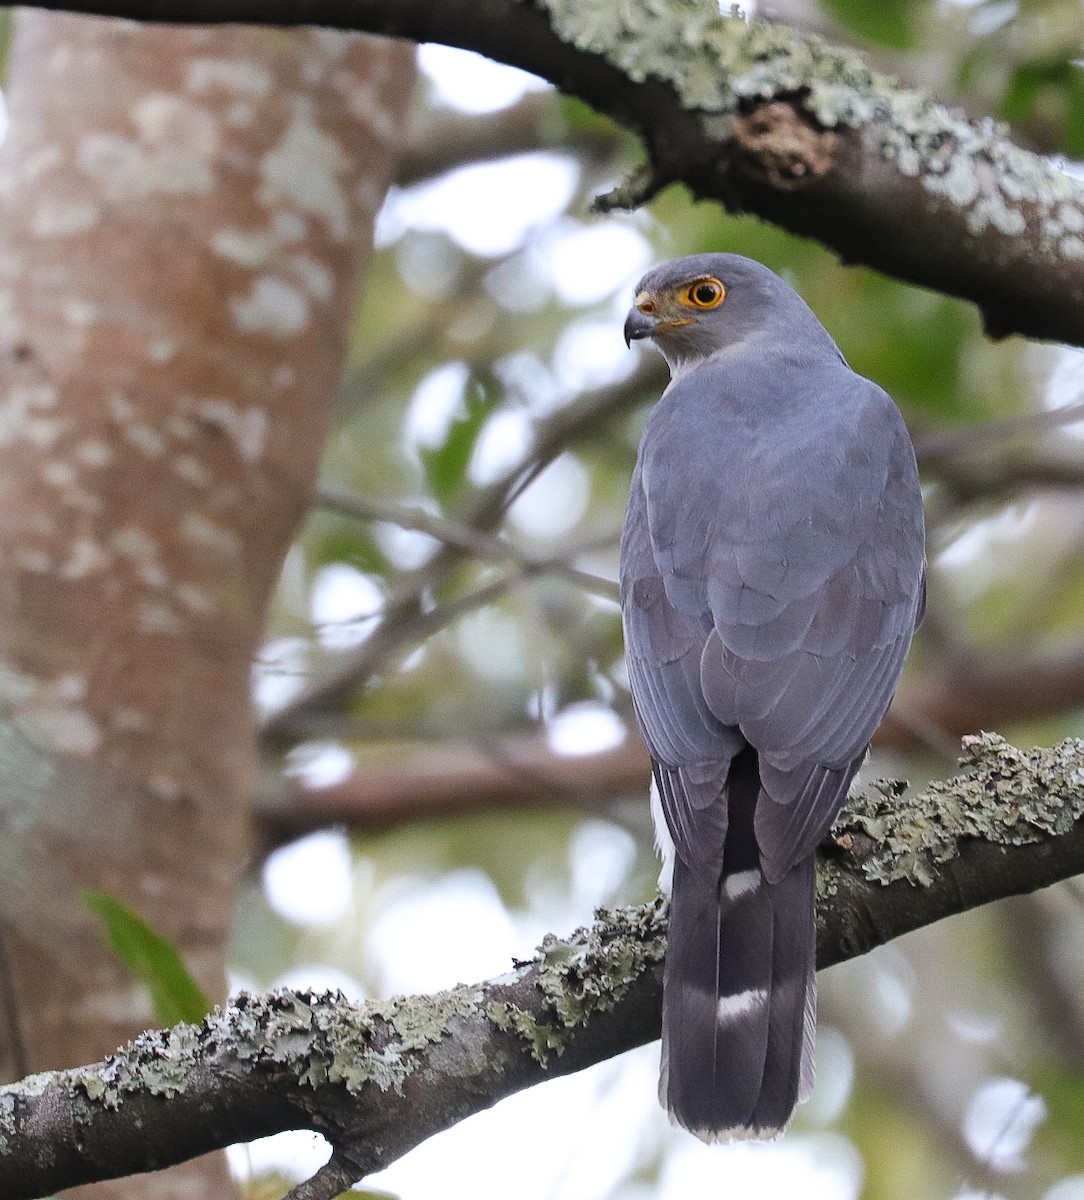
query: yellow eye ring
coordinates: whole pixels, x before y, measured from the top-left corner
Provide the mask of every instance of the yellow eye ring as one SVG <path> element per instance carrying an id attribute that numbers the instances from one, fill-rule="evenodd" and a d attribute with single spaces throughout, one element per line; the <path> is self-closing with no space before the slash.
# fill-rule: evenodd
<path id="1" fill-rule="evenodd" d="M 718 307 L 726 297 L 726 288 L 719 279 L 711 277 L 696 280 L 686 286 L 681 295 L 681 299 L 684 304 L 703 310 L 709 310 Z"/>

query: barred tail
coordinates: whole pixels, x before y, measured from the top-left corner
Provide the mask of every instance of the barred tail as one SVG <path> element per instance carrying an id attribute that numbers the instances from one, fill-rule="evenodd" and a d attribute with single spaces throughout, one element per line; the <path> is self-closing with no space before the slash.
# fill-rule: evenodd
<path id="1" fill-rule="evenodd" d="M 812 1091 L 815 1009 L 814 857 L 802 861 L 777 883 L 769 884 L 762 873 L 752 827 L 752 800 L 744 804 L 733 785 L 730 790 L 730 821 L 721 880 L 700 877 L 679 860 L 675 865 L 664 976 L 662 1075 L 659 1094 L 672 1119 L 706 1141 L 775 1137 L 784 1130 L 798 1102 Z"/>

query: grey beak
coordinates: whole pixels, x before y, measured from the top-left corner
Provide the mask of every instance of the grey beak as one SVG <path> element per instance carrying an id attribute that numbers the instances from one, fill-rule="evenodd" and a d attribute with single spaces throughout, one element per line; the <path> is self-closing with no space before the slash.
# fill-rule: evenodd
<path id="1" fill-rule="evenodd" d="M 634 307 L 630 311 L 624 326 L 624 337 L 627 346 L 631 346 L 632 341 L 650 337 L 654 334 L 657 324 L 655 317 L 642 313 L 639 309 Z"/>

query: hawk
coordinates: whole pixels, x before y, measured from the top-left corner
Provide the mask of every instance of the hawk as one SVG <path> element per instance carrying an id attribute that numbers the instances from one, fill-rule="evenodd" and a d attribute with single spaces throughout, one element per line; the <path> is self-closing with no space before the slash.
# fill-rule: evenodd
<path id="1" fill-rule="evenodd" d="M 670 365 L 671 382 L 650 414 L 639 449 L 621 544 L 621 593 L 626 655 L 636 716 L 653 763 L 655 824 L 660 846 L 672 862 L 669 936 L 664 969 L 661 1098 L 673 1120 L 707 1141 L 777 1137 L 812 1088 L 815 1023 L 815 851 L 832 824 L 891 700 L 925 602 L 924 521 L 914 450 L 899 410 L 882 388 L 855 373 L 809 307 L 787 283 L 763 265 L 735 254 L 711 253 L 671 261 L 643 277 L 625 325 L 625 340 L 651 339 Z"/>

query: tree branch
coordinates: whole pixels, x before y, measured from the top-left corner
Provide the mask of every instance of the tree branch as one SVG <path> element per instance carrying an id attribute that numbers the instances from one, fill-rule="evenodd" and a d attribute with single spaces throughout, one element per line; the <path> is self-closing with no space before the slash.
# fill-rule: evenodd
<path id="1" fill-rule="evenodd" d="M 31 1200 L 58 1189 L 166 1165 L 238 1141 L 300 1126 L 322 1132 L 334 1145 L 334 1166 L 296 1195 L 324 1196 L 324 1184 L 377 1171 L 430 1135 L 524 1087 L 586 1067 L 658 1036 L 664 908 L 660 903 L 597 913 L 596 924 L 565 939 L 547 937 L 533 958 L 499 979 L 438 994 L 356 1006 L 342 997 L 283 991 L 261 997 L 242 995 L 197 1027 L 184 1025 L 144 1035 L 100 1064 L 33 1077 L 0 1090 L 0 1192 L 9 1200 Z M 965 739 L 964 774 L 901 800 L 902 785 L 881 781 L 851 801 L 819 866 L 818 965 L 827 967 L 938 919 L 1005 896 L 1027 892 L 1084 871 L 1084 740 L 1021 753 L 993 734 Z"/>
<path id="2" fill-rule="evenodd" d="M 616 746 L 581 756 L 559 755 L 538 732 L 484 736 L 477 734 L 427 741 L 358 724 L 342 714 L 315 714 L 290 726 L 295 735 L 351 741 L 365 735 L 367 756 L 345 777 L 331 784 L 309 785 L 270 771 L 255 795 L 255 811 L 264 850 L 328 825 L 341 824 L 359 830 L 386 828 L 412 820 L 489 810 L 580 803 L 593 808 L 614 798 L 644 793 L 650 776 L 650 762 L 641 739 L 633 733 Z M 938 664 L 902 686 L 874 739 L 875 748 L 930 746 L 951 761 L 958 737 L 976 730 L 1040 718 L 1084 704 L 1084 646 L 1074 643 L 997 659 L 968 651 L 953 641 L 940 648 Z"/>
<path id="3" fill-rule="evenodd" d="M 647 147 L 651 169 L 633 190 L 620 190 L 621 203 L 642 199 L 671 181 L 682 180 L 697 194 L 757 214 L 801 235 L 818 238 L 843 257 L 978 304 L 992 337 L 1015 333 L 1084 345 L 1084 187 L 1051 162 L 1017 147 L 990 121 L 975 122 L 871 69 L 859 53 L 777 25 L 722 17 L 714 0 L 674 0 L 665 11 L 657 0 L 439 0 L 112 0 L 39 0 L 39 6 L 144 20 L 326 25 L 465 47 L 541 75 L 637 132 Z"/>
<path id="4" fill-rule="evenodd" d="M 640 737 L 631 734 L 616 746 L 593 753 L 572 756 L 558 754 L 537 734 L 487 739 L 476 736 L 432 743 L 392 744 L 381 762 L 368 758 L 344 778 L 332 784 L 305 785 L 280 773 L 271 774 L 257 792 L 256 815 L 266 847 L 330 825 L 344 824 L 353 830 L 379 829 L 419 819 L 490 810 L 586 802 L 597 806 L 620 795 L 646 796 L 651 766 Z"/>
<path id="5" fill-rule="evenodd" d="M 1031 652 L 986 657 L 964 650 L 924 676 L 920 684 L 901 687 L 899 698 L 911 712 L 934 726 L 952 732 L 1024 722 L 1078 707 L 1084 700 L 1084 645 L 1077 641 L 1066 641 L 1057 646 L 1045 646 Z M 889 723 L 884 733 L 884 740 L 898 743 L 913 740 L 899 726 Z"/>

